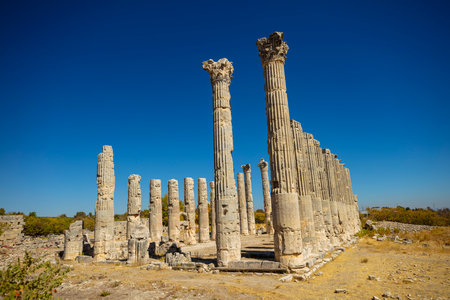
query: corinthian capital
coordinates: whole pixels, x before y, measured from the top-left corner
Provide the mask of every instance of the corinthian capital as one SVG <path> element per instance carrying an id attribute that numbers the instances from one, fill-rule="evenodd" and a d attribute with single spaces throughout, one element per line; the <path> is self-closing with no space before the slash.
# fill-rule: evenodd
<path id="1" fill-rule="evenodd" d="M 259 166 L 261 170 L 263 170 L 267 168 L 268 168 L 268 162 L 267 162 L 262 158 L 261 158 L 259 163 L 257 164 L 258 168 Z"/>
<path id="2" fill-rule="evenodd" d="M 274 32 L 267 38 L 261 38 L 257 40 L 257 46 L 263 65 L 269 62 L 274 61 L 280 61 L 284 62 L 286 58 L 286 54 L 289 48 L 283 40 L 283 32 Z"/>
<path id="3" fill-rule="evenodd" d="M 232 78 L 232 74 L 234 70 L 232 63 L 225 58 L 223 58 L 215 62 L 211 59 L 203 62 L 203 69 L 207 71 L 210 75 L 211 79 L 211 81 L 226 81 L 229 83 Z"/>

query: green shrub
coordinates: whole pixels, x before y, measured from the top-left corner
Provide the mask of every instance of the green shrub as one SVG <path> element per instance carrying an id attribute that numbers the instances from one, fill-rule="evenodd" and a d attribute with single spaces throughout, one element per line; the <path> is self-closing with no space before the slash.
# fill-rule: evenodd
<path id="1" fill-rule="evenodd" d="M 66 273 L 69 272 L 69 269 L 63 269 L 61 264 L 53 265 L 49 262 L 42 262 L 39 258 L 34 258 L 27 252 L 25 252 L 25 256 L 22 262 L 18 259 L 17 263 L 11 264 L 4 270 L 0 270 L 0 296 L 6 299 L 52 299 L 52 292 L 56 292 L 55 288 L 61 285 L 63 279 Z"/>
<path id="2" fill-rule="evenodd" d="M 102 297 L 104 297 L 110 295 L 111 293 L 107 291 L 102 291 L 100 295 Z"/>

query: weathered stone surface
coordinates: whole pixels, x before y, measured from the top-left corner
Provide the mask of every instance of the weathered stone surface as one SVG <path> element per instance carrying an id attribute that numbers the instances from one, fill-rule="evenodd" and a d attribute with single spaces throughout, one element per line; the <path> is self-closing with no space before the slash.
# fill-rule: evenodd
<path id="1" fill-rule="evenodd" d="M 291 125 L 293 133 L 293 138 L 297 176 L 297 187 L 299 195 L 299 209 L 302 237 L 305 257 L 309 256 L 309 255 L 318 251 L 318 241 L 316 240 L 315 231 L 313 207 L 311 195 L 312 191 L 310 177 L 308 170 L 308 163 L 306 143 L 301 125 L 298 121 L 291 120 Z"/>
<path id="2" fill-rule="evenodd" d="M 170 179 L 168 183 L 168 235 L 170 241 L 179 241 L 180 237 L 180 217 L 179 198 L 178 181 L 174 179 Z"/>
<path id="3" fill-rule="evenodd" d="M 247 204 L 246 200 L 245 189 L 244 174 L 242 173 L 237 173 L 237 182 L 238 202 L 239 206 L 240 226 L 240 233 L 243 235 L 247 235 L 249 234 L 247 217 Z"/>
<path id="4" fill-rule="evenodd" d="M 266 108 L 268 131 L 268 145 L 270 161 L 274 230 L 274 245 L 275 259 L 285 265 L 294 268 L 302 263 L 302 244 L 297 188 L 297 183 L 293 144 L 288 105 L 284 67 L 288 46 L 283 40 L 283 33 L 275 32 L 267 38 L 262 38 L 257 41 L 257 46 L 264 71 L 266 100 Z"/>
<path id="5" fill-rule="evenodd" d="M 198 199 L 199 221 L 199 243 L 209 242 L 209 216 L 208 211 L 207 188 L 207 184 L 205 178 L 198 178 Z"/>
<path id="6" fill-rule="evenodd" d="M 161 181 L 158 179 L 151 179 L 149 186 L 149 212 L 150 216 L 149 219 L 149 223 L 150 241 L 159 243 L 161 241 L 162 231 L 163 233 L 162 214 L 161 191 Z"/>
<path id="7" fill-rule="evenodd" d="M 210 76 L 213 94 L 214 146 L 214 159 L 216 203 L 216 211 L 217 233 L 216 237 L 217 253 L 217 261 L 219 266 L 225 266 L 231 261 L 240 260 L 241 256 L 240 249 L 241 247 L 238 208 L 234 175 L 234 169 L 232 156 L 233 148 L 233 141 L 231 117 L 230 98 L 229 87 L 232 76 L 233 68 L 232 64 L 225 57 L 217 62 L 210 60 L 203 62 L 203 68 L 208 72 Z"/>
<path id="8" fill-rule="evenodd" d="M 4 224 L 4 229 L 3 227 L 4 232 L 0 236 L 0 245 L 12 246 L 18 243 L 20 243 L 23 238 L 23 233 L 22 233 L 24 225 L 25 224 L 23 215 L 2 215 L 0 218 L 0 223 Z"/>
<path id="9" fill-rule="evenodd" d="M 140 184 L 141 176 L 133 174 L 128 177 L 128 191 L 127 214 L 127 239 L 129 239 L 137 226 L 141 224 L 140 216 L 141 208 L 141 189 Z"/>
<path id="10" fill-rule="evenodd" d="M 188 178 L 184 178 L 184 202 L 185 206 L 184 207 L 186 215 L 187 227 L 184 232 L 184 243 L 189 244 L 196 244 L 196 235 L 195 212 L 195 205 L 194 186 L 194 182 L 192 178 L 186 177 Z"/>
<path id="11" fill-rule="evenodd" d="M 246 164 L 241 166 L 244 172 L 245 190 L 246 199 L 247 205 L 247 214 L 248 228 L 249 234 L 253 234 L 252 235 L 256 234 L 255 219 L 253 204 L 252 188 L 251 181 L 251 168 L 250 164 Z"/>
<path id="12" fill-rule="evenodd" d="M 263 194 L 264 200 L 265 222 L 266 230 L 268 234 L 273 234 L 272 213 L 272 208 L 271 195 L 269 178 L 268 173 L 269 165 L 262 157 L 259 163 L 258 162 L 258 167 L 260 168 L 262 180 Z"/>
<path id="13" fill-rule="evenodd" d="M 107 259 L 115 259 L 114 222 L 114 198 L 115 182 L 113 156 L 113 151 L 111 146 L 103 146 L 103 151 L 98 155 L 97 174 L 97 179 L 98 195 L 96 204 L 95 217 L 94 246 L 94 260 L 99 261 L 103 261 Z"/>
<path id="14" fill-rule="evenodd" d="M 64 231 L 64 249 L 63 260 L 74 260 L 78 256 L 82 254 L 83 250 L 83 220 L 78 220 L 70 224 L 69 229 Z"/>
<path id="15" fill-rule="evenodd" d="M 211 181 L 210 184 L 210 195 L 211 215 L 211 240 L 216 240 L 216 212 L 215 193 L 215 186 L 214 181 Z"/>

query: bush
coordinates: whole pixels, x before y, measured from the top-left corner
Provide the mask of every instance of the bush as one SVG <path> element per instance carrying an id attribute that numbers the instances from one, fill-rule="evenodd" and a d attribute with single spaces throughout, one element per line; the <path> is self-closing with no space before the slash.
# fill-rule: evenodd
<path id="1" fill-rule="evenodd" d="M 25 256 L 22 263 L 19 258 L 16 264 L 9 264 L 6 270 L 0 270 L 0 296 L 6 299 L 52 299 L 52 292 L 56 292 L 55 288 L 61 285 L 63 279 L 66 273 L 69 272 L 69 269 L 62 269 L 61 264 L 53 265 L 48 262 L 41 262 L 39 258 L 34 258 L 27 252 L 25 252 Z"/>
<path id="2" fill-rule="evenodd" d="M 434 210 L 428 207 L 427 209 L 418 208 L 414 209 L 406 208 L 399 206 L 395 208 L 388 207 L 376 208 L 367 208 L 368 217 L 376 221 L 388 221 L 412 224 L 420 225 L 443 226 L 450 226 L 450 212 L 448 208 L 442 209 Z"/>

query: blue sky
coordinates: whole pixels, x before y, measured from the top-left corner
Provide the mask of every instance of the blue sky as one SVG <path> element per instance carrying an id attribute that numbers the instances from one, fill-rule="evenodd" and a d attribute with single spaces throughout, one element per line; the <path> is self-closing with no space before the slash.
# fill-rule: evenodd
<path id="1" fill-rule="evenodd" d="M 236 173 L 244 163 L 251 163 L 255 208 L 263 208 L 260 172 L 256 165 L 262 156 L 268 161 L 263 72 L 255 43 L 257 39 L 281 30 L 290 48 L 286 62 L 286 76 L 291 118 L 302 123 L 303 128 L 343 160 L 351 172 L 354 192 L 359 196 L 361 206 L 449 207 L 450 201 L 450 30 L 449 5 L 447 1 L 328 1 L 258 2 L 236 1 L 219 2 L 83 1 L 1 1 L 0 6 L 0 205 L 8 211 L 36 212 L 40 215 L 72 215 L 78 211 L 94 212 L 96 197 L 96 158 L 103 144 L 113 145 L 116 177 L 115 213 L 126 212 L 127 177 L 132 173 L 142 175 L 143 208 L 148 208 L 148 181 L 154 177 L 162 180 L 163 192 L 167 192 L 167 181 L 172 178 L 179 179 L 181 198 L 183 177 L 213 179 L 212 102 L 209 75 L 200 67 L 203 60 L 226 57 L 234 63 L 234 77 L 230 87 L 234 137 L 234 163 Z"/>

